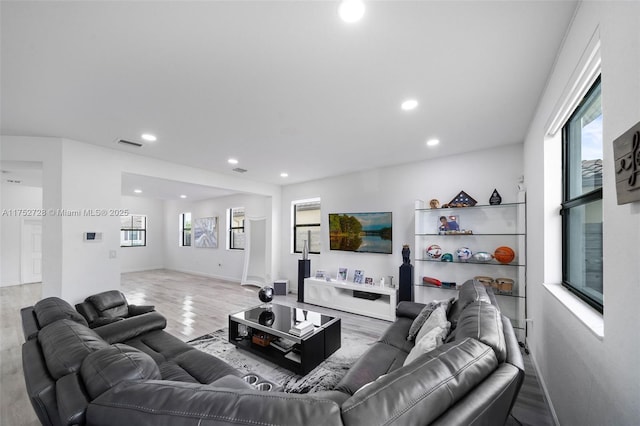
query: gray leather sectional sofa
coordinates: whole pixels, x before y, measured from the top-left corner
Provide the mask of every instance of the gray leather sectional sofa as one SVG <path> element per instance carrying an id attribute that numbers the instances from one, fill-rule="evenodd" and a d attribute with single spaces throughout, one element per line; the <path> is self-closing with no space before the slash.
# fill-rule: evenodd
<path id="1" fill-rule="evenodd" d="M 397 308 L 397 319 L 356 363 L 334 390 L 301 395 L 257 390 L 242 379 L 240 373 L 221 360 L 197 350 L 164 331 L 166 320 L 158 312 L 150 312 L 91 329 L 84 318 L 67 303 L 57 298 L 47 298 L 21 311 L 26 341 L 23 346 L 23 364 L 27 391 L 40 421 L 45 425 L 286 425 L 493 425 L 504 424 L 516 397 L 524 375 L 521 355 L 510 322 L 499 313 L 491 294 L 480 284 L 469 281 L 462 286 L 459 297 L 448 312 L 449 320 L 458 323 L 445 344 L 403 366 L 404 361 L 413 346 L 406 338 L 411 324 L 424 305 L 402 301 Z"/>

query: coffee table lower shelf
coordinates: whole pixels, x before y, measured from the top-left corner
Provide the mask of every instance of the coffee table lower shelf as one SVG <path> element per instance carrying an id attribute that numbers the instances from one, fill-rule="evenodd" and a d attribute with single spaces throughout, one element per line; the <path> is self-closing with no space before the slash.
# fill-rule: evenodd
<path id="1" fill-rule="evenodd" d="M 310 335 L 299 338 L 298 351 L 285 353 L 270 346 L 261 346 L 252 342 L 252 333 L 269 332 L 264 330 L 247 326 L 248 335 L 243 337 L 239 335 L 238 330 L 239 323 L 229 316 L 229 342 L 233 344 L 240 349 L 248 351 L 275 364 L 302 376 L 306 375 L 336 351 L 341 346 L 341 323 L 339 318 L 328 326 L 318 329 Z"/>

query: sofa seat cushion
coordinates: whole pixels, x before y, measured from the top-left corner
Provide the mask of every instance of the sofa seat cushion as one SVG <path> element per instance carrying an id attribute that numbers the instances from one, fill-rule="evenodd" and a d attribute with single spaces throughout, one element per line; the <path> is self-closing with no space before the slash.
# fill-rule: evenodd
<path id="1" fill-rule="evenodd" d="M 211 355 L 193 348 L 181 354 L 170 361 L 182 369 L 198 383 L 208 384 L 228 375 L 240 377 L 243 375 L 225 362 Z M 190 380 L 181 380 L 184 381 L 192 381 Z"/>
<path id="2" fill-rule="evenodd" d="M 161 379 L 159 367 L 150 356 L 132 347 L 122 344 L 116 344 L 109 347 L 91 353 L 84 359 L 80 370 L 83 381 L 90 397 L 94 399 L 122 381 L 131 380 Z"/>
<path id="3" fill-rule="evenodd" d="M 408 353 L 395 347 L 381 342 L 376 342 L 354 364 L 334 389 L 335 390 L 352 395 L 363 386 L 375 380 L 381 376 L 402 367 Z M 403 336 L 403 340 L 406 341 Z"/>
<path id="4" fill-rule="evenodd" d="M 155 330 L 134 337 L 123 342 L 121 342 L 140 350 L 151 356 L 158 365 L 176 358 L 180 354 L 193 349 L 193 347 L 163 330 Z M 130 321 L 131 319 L 125 320 Z"/>
<path id="5" fill-rule="evenodd" d="M 473 339 L 464 340 L 445 345 L 417 358 L 414 362 L 392 372 L 351 397 L 342 406 L 342 417 L 345 424 L 352 426 L 368 426 L 376 424 L 429 424 L 479 384 L 497 368 L 498 364 L 494 353 L 491 348 Z"/>
<path id="6" fill-rule="evenodd" d="M 77 371 L 81 365 L 86 356 L 93 352 L 103 348 L 109 347 L 109 344 L 97 335 L 94 331 L 83 325 L 71 320 L 65 319 L 54 322 L 41 329 L 37 336 L 49 371 L 52 377 L 56 380 L 63 376 Z"/>
<path id="7" fill-rule="evenodd" d="M 39 327 L 42 328 L 56 321 L 63 319 L 67 319 L 76 322 L 85 326 L 89 326 L 84 317 L 77 312 L 68 302 L 56 297 L 50 297 L 39 301 L 34 306 L 34 311 Z"/>
<path id="8" fill-rule="evenodd" d="M 455 334 L 456 341 L 470 337 L 476 339 L 492 348 L 495 352 L 497 358 L 500 363 L 505 362 L 507 355 L 507 351 L 503 328 L 502 316 L 499 310 L 493 305 L 483 302 L 474 302 L 466 307 L 459 317 L 458 324 Z"/>

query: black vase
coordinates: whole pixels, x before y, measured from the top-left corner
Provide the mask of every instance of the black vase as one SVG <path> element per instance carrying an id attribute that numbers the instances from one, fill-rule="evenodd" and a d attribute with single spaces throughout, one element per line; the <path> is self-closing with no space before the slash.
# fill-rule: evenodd
<path id="1" fill-rule="evenodd" d="M 258 294 L 260 300 L 265 303 L 268 303 L 272 301 L 274 293 L 274 289 L 272 287 L 266 286 L 262 288 L 261 288 Z"/>

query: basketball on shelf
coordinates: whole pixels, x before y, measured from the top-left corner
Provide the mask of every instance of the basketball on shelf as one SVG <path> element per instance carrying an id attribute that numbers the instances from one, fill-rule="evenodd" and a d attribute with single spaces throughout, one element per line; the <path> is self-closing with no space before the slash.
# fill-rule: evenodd
<path id="1" fill-rule="evenodd" d="M 440 246 L 436 244 L 433 244 L 428 247 L 426 252 L 428 257 L 432 259 L 438 259 L 440 258 L 442 254 L 442 250 Z"/>
<path id="2" fill-rule="evenodd" d="M 456 252 L 458 259 L 464 261 L 470 259 L 473 253 L 472 252 L 468 247 L 460 247 Z"/>
<path id="3" fill-rule="evenodd" d="M 512 262 L 515 258 L 515 252 L 510 247 L 506 246 L 501 246 L 495 249 L 494 258 L 499 262 L 505 264 Z"/>

